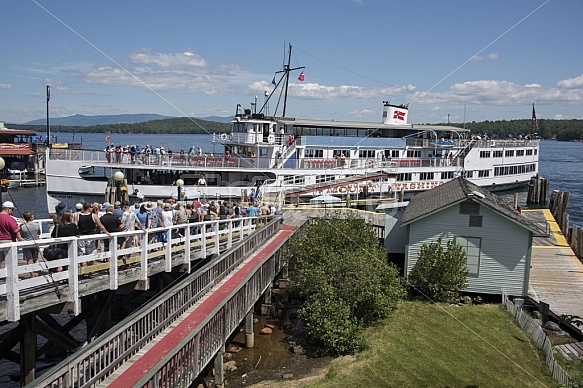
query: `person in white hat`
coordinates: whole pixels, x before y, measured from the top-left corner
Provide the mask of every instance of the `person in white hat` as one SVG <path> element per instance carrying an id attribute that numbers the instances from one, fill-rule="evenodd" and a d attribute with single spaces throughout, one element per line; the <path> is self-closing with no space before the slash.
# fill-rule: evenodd
<path id="1" fill-rule="evenodd" d="M 2 209 L 0 212 L 0 244 L 5 243 L 16 241 L 21 241 L 22 239 L 20 232 L 21 230 L 16 221 L 12 215 L 14 204 L 9 201 L 5 201 L 2 205 Z M 0 268 L 4 267 L 5 255 L 4 250 L 0 250 Z"/>

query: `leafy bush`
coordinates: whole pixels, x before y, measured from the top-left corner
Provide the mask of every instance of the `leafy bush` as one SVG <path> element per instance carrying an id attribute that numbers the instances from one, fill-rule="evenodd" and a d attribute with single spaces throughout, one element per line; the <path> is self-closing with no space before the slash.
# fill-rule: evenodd
<path id="1" fill-rule="evenodd" d="M 313 224 L 307 226 L 304 234 L 294 236 L 290 242 L 289 259 L 291 290 L 303 303 L 301 317 L 306 324 L 308 339 L 320 346 L 329 354 L 344 354 L 356 350 L 362 342 L 360 335 L 362 328 L 390 315 L 405 294 L 395 266 L 389 263 L 385 249 L 379 245 L 371 226 L 361 218 L 350 216 L 343 218 L 339 216 L 331 216 L 314 220 Z"/>
<path id="2" fill-rule="evenodd" d="M 364 343 L 361 326 L 358 321 L 352 314 L 350 307 L 341 299 L 337 297 L 335 291 L 330 286 L 320 293 L 311 295 L 298 312 L 305 325 L 305 336 L 308 341 L 322 349 L 329 354 L 347 354 L 358 350 L 362 348 Z"/>
<path id="3" fill-rule="evenodd" d="M 467 273 L 468 275 L 466 253 L 461 245 L 454 243 L 453 239 L 448 240 L 445 248 L 442 242 L 442 236 L 440 236 L 435 243 L 429 244 L 423 243 L 418 259 L 410 274 L 408 279 L 410 284 L 429 298 L 435 301 L 442 302 L 450 302 L 458 300 L 460 295 L 459 292 L 467 287 Z"/>

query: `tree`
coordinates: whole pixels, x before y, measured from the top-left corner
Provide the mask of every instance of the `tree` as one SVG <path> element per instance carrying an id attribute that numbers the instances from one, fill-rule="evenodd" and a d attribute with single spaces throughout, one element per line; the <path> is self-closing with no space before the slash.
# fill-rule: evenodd
<path id="1" fill-rule="evenodd" d="M 467 287 L 467 259 L 466 254 L 463 248 L 460 244 L 456 244 L 452 238 L 448 240 L 445 247 L 442 241 L 442 236 L 439 236 L 436 242 L 431 244 L 423 243 L 417 261 L 410 274 L 408 279 L 410 284 L 429 298 L 435 301 L 442 302 L 450 302 L 460 298 L 459 292 Z"/>
<path id="2" fill-rule="evenodd" d="M 379 245 L 371 225 L 366 224 L 364 219 L 350 215 L 346 217 L 334 215 L 325 218 L 315 219 L 313 223 L 307 226 L 304 234 L 294 236 L 290 242 L 289 259 L 291 289 L 303 303 L 298 313 L 304 322 L 308 340 L 321 347 L 327 354 L 344 354 L 356 350 L 363 342 L 361 336 L 362 329 L 380 319 L 388 316 L 396 307 L 399 300 L 404 297 L 404 291 L 395 266 L 389 263 L 385 249 Z"/>

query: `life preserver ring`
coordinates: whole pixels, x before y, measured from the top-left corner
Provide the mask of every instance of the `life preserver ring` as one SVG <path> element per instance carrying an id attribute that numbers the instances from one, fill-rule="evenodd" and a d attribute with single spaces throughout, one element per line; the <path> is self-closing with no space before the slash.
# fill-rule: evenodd
<path id="1" fill-rule="evenodd" d="M 270 144 L 274 144 L 275 140 L 275 136 L 273 134 L 269 134 L 268 137 L 268 143 Z"/>
<path id="2" fill-rule="evenodd" d="M 227 135 L 226 133 L 222 133 L 220 137 L 222 141 L 225 141 L 227 139 Z"/>

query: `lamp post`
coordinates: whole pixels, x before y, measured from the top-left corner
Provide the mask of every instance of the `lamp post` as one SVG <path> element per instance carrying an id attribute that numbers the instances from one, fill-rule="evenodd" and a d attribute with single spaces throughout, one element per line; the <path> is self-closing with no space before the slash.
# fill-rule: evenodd
<path id="1" fill-rule="evenodd" d="M 113 177 L 116 184 L 116 197 L 115 195 L 116 201 L 121 201 L 121 182 L 123 181 L 124 177 L 124 176 L 123 172 L 120 171 L 116 171 Z"/>
<path id="2" fill-rule="evenodd" d="M 1 156 L 0 159 L 0 178 L 1 180 L 4 176 L 4 174 L 3 170 L 5 166 L 5 161 Z M 3 202 L 2 201 L 2 192 L 4 189 L 5 188 L 1 188 L 0 191 L 0 206 Z"/>
<path id="3" fill-rule="evenodd" d="M 182 179 L 178 179 L 176 182 L 177 190 L 177 202 L 181 200 L 181 192 L 183 185 L 184 187 L 184 182 Z"/>

